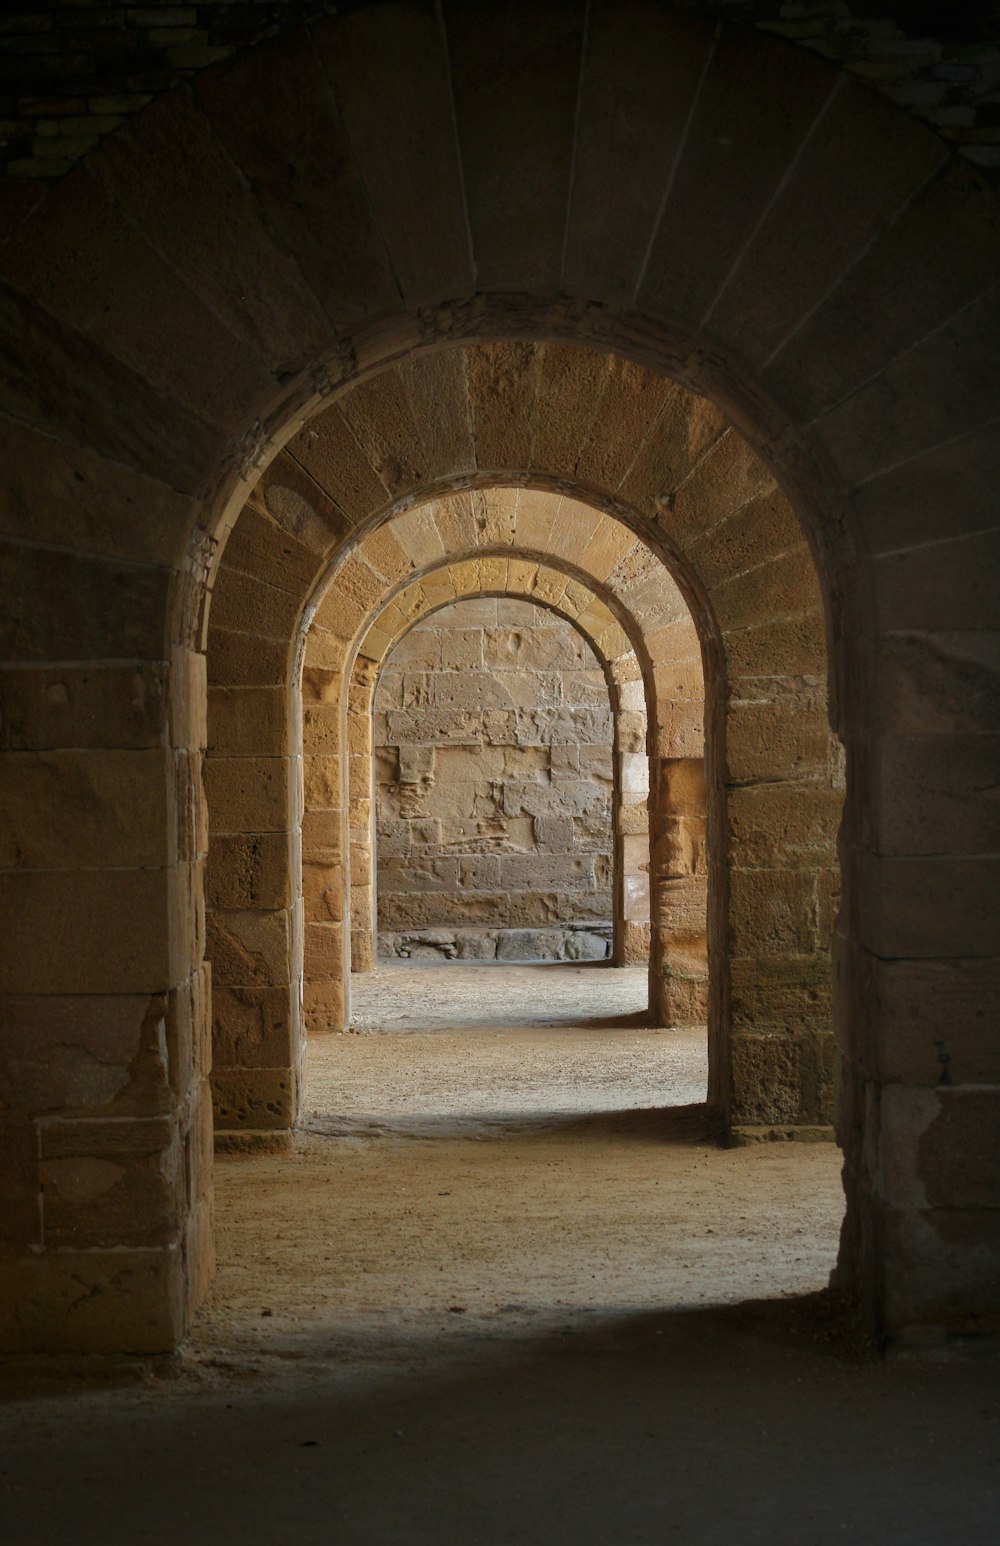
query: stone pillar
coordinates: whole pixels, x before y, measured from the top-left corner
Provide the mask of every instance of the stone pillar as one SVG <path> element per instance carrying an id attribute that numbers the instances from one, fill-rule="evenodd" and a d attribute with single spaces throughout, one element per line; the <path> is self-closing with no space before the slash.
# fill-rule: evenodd
<path id="1" fill-rule="evenodd" d="M 349 942 L 344 920 L 350 917 L 350 876 L 345 859 L 348 849 L 342 752 L 346 737 L 341 670 L 327 663 L 332 657 L 327 653 L 330 635 L 313 629 L 308 636 L 302 680 L 304 773 L 303 778 L 302 865 L 305 920 L 303 995 L 305 1028 L 311 1033 L 342 1029 L 347 1020 L 350 963 Z"/>
<path id="2" fill-rule="evenodd" d="M 183 647 L 164 649 L 170 575 L 163 570 L 120 568 L 109 560 L 46 553 L 47 579 L 62 611 L 54 621 L 39 604 L 41 575 L 16 637 L 23 657 L 0 668 L 0 864 L 0 894 L 6 929 L 0 963 L 0 1093 L 3 1196 L 0 1200 L 0 1346 L 8 1349 L 161 1351 L 176 1346 L 211 1274 L 211 1113 L 207 1090 L 209 974 L 204 962 L 203 874 L 206 837 L 201 782 L 205 713 L 204 658 Z"/>
<path id="3" fill-rule="evenodd" d="M 208 953 L 213 965 L 213 1084 L 216 1130 L 233 1142 L 290 1130 L 298 1110 L 301 1045 L 302 890 L 298 859 L 301 766 L 296 754 L 297 704 L 288 688 L 288 648 L 277 639 L 261 638 L 255 609 L 243 594 L 254 581 L 223 563 L 214 586 L 208 653 L 208 752 L 204 773 L 209 812 Z"/>
<path id="4" fill-rule="evenodd" d="M 656 798 L 651 813 L 651 866 L 654 879 L 653 948 L 651 959 L 652 1003 L 657 1023 L 666 1027 L 704 1025 L 708 1017 L 706 814 L 704 762 L 701 758 L 659 758 L 654 761 Z"/>
<path id="5" fill-rule="evenodd" d="M 981 554 L 955 558 L 934 545 L 886 562 L 887 588 L 908 567 L 925 579 L 916 601 L 891 600 L 897 633 L 877 642 L 865 639 L 871 669 L 853 674 L 843 705 L 850 777 L 840 847 L 848 906 L 837 919 L 834 961 L 840 992 L 837 1016 L 837 1137 L 844 1151 L 848 1199 L 836 1284 L 873 1310 L 878 1331 L 903 1340 L 996 1330 L 1000 1276 L 1000 1059 L 996 1031 L 1000 995 L 995 910 L 1000 823 L 997 816 L 996 673 L 989 656 L 995 608 Z M 977 594 L 979 632 L 957 632 L 958 607 L 971 609 Z M 940 632 L 918 630 L 916 624 L 936 624 Z"/>
<path id="6" fill-rule="evenodd" d="M 729 1084 L 725 1099 L 731 1128 L 828 1128 L 833 1119 L 833 1061 L 830 942 L 839 889 L 835 844 L 843 800 L 840 750 L 827 725 L 825 692 L 815 678 L 771 679 L 770 701 L 746 682 L 730 698 L 727 731 L 727 774 L 719 808 L 720 841 L 726 856 L 728 909 L 719 940 L 727 981 Z"/>
<path id="7" fill-rule="evenodd" d="M 651 945 L 650 900 L 649 766 L 649 758 L 645 750 L 621 750 L 622 737 L 617 714 L 615 720 L 615 852 L 614 861 L 615 889 L 615 965 L 648 965 Z"/>
<path id="8" fill-rule="evenodd" d="M 374 969 L 376 954 L 375 874 L 372 719 L 373 697 L 377 673 L 376 663 L 360 655 L 355 666 L 349 691 L 347 740 L 348 754 L 348 805 L 347 820 L 350 849 L 350 946 L 352 971 L 365 972 Z"/>

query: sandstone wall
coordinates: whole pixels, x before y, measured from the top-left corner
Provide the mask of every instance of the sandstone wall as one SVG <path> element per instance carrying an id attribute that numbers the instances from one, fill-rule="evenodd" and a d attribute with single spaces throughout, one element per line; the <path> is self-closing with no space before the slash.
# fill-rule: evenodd
<path id="1" fill-rule="evenodd" d="M 432 615 L 403 638 L 384 668 L 376 696 L 375 745 L 379 954 L 385 956 L 523 960 L 602 959 L 611 953 L 613 732 L 608 688 L 597 658 L 577 629 L 548 610 L 516 599 L 479 598 L 458 603 Z"/>

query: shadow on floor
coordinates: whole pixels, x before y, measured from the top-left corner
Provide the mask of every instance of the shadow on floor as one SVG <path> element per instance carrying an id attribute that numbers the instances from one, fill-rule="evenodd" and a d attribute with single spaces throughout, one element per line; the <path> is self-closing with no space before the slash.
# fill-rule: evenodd
<path id="1" fill-rule="evenodd" d="M 191 1368 L 158 1388 L 35 1404 L 19 1410 L 4 1444 L 6 1546 L 70 1540 L 104 1546 L 174 1546 L 178 1538 L 220 1546 L 290 1539 L 305 1546 L 663 1546 L 720 1546 L 765 1541 L 771 1546 L 959 1546 L 995 1541 L 996 1434 L 1000 1415 L 994 1366 L 971 1360 L 940 1364 L 867 1361 L 825 1294 L 800 1299 L 625 1317 L 611 1311 L 519 1341 L 486 1329 L 444 1340 L 429 1327 L 411 1329 L 430 1357 L 414 1366 L 414 1348 L 382 1346 L 369 1368 L 337 1363 L 344 1351 L 337 1327 L 324 1328 L 282 1364 L 280 1348 L 241 1378 Z"/>
<path id="2" fill-rule="evenodd" d="M 659 1108 L 631 1108 L 569 1114 L 548 1111 L 478 1110 L 473 1113 L 397 1113 L 381 1118 L 343 1116 L 335 1112 L 314 1115 L 303 1120 L 298 1131 L 309 1138 L 405 1138 L 422 1140 L 488 1137 L 492 1139 L 509 1137 L 520 1142 L 534 1138 L 606 1141 L 610 1138 L 649 1144 L 699 1145 L 718 1141 L 719 1127 L 703 1103 Z"/>

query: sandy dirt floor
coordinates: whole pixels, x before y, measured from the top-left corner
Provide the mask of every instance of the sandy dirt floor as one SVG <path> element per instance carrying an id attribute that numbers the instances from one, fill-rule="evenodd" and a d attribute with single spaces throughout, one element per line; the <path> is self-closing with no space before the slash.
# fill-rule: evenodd
<path id="1" fill-rule="evenodd" d="M 386 967 L 354 982 L 352 1033 L 312 1041 L 303 1127 L 287 1154 L 221 1157 L 217 1166 L 218 1278 L 181 1357 L 60 1382 L 29 1396 L 14 1385 L 0 1423 L 0 1540 L 7 1542 L 328 1542 L 338 1546 L 537 1546 L 686 1543 L 975 1543 L 997 1539 L 1000 1417 L 996 1360 L 978 1349 L 874 1359 L 824 1295 L 844 1205 L 833 1145 L 776 1143 L 720 1150 L 704 1134 L 705 1035 L 645 1026 L 645 974 L 600 967 Z"/>

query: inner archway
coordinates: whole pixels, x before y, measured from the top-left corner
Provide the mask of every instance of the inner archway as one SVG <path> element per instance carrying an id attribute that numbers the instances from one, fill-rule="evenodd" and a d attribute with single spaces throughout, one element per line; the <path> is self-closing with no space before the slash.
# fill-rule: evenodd
<path id="1" fill-rule="evenodd" d="M 615 746 L 610 692 L 599 661 L 583 634 L 560 616 L 519 597 L 481 597 L 454 603 L 415 623 L 385 659 L 374 696 L 374 816 L 377 942 L 378 959 L 534 962 L 628 960 L 620 909 L 617 941 L 614 896 L 624 889 L 614 867 L 613 799 Z M 648 834 L 645 859 L 635 864 L 636 876 L 646 877 L 645 918 L 634 909 L 631 921 L 646 925 L 647 945 L 637 964 L 648 960 Z M 364 967 L 354 922 L 358 879 L 352 874 L 352 968 Z"/>

